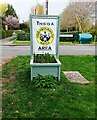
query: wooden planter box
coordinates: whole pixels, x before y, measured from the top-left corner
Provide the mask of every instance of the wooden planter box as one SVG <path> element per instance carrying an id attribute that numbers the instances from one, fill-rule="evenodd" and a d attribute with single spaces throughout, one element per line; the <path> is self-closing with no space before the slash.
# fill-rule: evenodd
<path id="1" fill-rule="evenodd" d="M 57 59 L 56 58 L 56 63 L 33 63 L 33 59 L 32 58 L 30 62 L 31 70 L 31 80 L 33 80 L 33 77 L 37 77 L 39 74 L 44 76 L 47 75 L 52 75 L 58 78 L 59 81 L 60 79 L 60 68 L 61 64 L 59 60 Z"/>

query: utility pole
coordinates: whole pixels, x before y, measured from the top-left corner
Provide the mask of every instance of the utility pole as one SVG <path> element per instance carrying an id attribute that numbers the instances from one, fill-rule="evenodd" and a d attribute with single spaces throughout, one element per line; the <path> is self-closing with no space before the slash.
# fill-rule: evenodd
<path id="1" fill-rule="evenodd" d="M 46 0 L 46 15 L 48 15 L 48 0 Z"/>
<path id="2" fill-rule="evenodd" d="M 38 0 L 36 2 L 35 11 L 35 15 L 37 15 L 37 10 Z"/>
<path id="3" fill-rule="evenodd" d="M 36 7 L 35 9 L 35 16 L 36 14 Z"/>

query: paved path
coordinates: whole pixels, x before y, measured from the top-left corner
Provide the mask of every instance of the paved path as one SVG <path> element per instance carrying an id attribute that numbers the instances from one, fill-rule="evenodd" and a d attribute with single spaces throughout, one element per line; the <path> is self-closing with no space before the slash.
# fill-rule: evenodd
<path id="1" fill-rule="evenodd" d="M 10 36 L 12 37 L 4 38 L 5 39 L 0 39 L 0 46 L 5 45 L 10 45 L 11 43 L 11 41 L 9 41 L 17 36 Z"/>
<path id="2" fill-rule="evenodd" d="M 7 58 L 3 55 L 4 50 L 3 52 L 4 48 L 3 50 L 3 45 L 10 45 L 11 43 L 11 41 L 9 41 L 17 36 L 12 36 L 7 38 L 1 39 L 0 40 L 0 64 L 4 62 L 3 61 Z M 5 58 L 5 59 L 4 60 L 4 58 Z"/>
<path id="3" fill-rule="evenodd" d="M 3 46 L 1 40 L 0 42 L 0 52 L 1 50 L 0 54 L 1 58 L 0 56 L 0 64 L 2 61 L 2 63 L 8 58 L 9 58 L 19 55 L 30 55 L 30 46 L 4 46 L 5 44 L 9 44 L 9 42 L 8 42 L 10 38 L 5 39 L 3 42 Z M 60 45 L 59 48 L 59 54 L 62 55 L 95 55 L 96 51 L 95 53 L 95 50 L 97 47 L 96 47 L 92 45 Z"/>

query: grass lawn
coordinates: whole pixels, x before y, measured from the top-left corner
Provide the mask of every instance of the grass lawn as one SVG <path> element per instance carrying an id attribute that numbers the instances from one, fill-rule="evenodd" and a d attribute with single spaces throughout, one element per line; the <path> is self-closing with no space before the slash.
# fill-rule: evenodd
<path id="1" fill-rule="evenodd" d="M 30 41 L 21 41 L 17 40 L 12 43 L 14 44 L 29 44 L 30 46 Z"/>
<path id="2" fill-rule="evenodd" d="M 79 42 L 60 42 L 59 41 L 60 45 L 71 44 L 79 44 Z"/>
<path id="3" fill-rule="evenodd" d="M 30 44 L 30 41 L 21 41 L 17 40 L 12 43 L 14 44 Z M 59 41 L 60 45 L 71 44 L 80 44 L 77 42 L 73 42 L 75 43 L 69 42 L 60 42 Z"/>
<path id="4" fill-rule="evenodd" d="M 76 44 L 81 44 L 78 42 L 60 42 L 60 45 L 73 44 L 71 45 Z M 95 42 L 91 41 L 90 44 L 95 44 L 93 45 L 97 44 L 97 42 Z"/>
<path id="5" fill-rule="evenodd" d="M 17 40 L 12 43 L 14 44 L 29 44 L 30 46 L 30 41 L 21 41 Z M 60 45 L 69 44 L 74 44 L 71 42 L 60 42 Z M 78 42 L 75 43 L 78 44 Z"/>
<path id="6" fill-rule="evenodd" d="M 30 56 L 19 56 L 11 60 L 11 62 L 5 64 L 2 69 L 3 69 L 2 75 L 3 79 L 3 95 L 2 100 L 3 118 L 94 118 L 95 116 L 95 60 L 97 60 L 97 56 L 60 56 L 60 60 L 62 64 L 61 69 L 61 81 L 60 81 L 58 86 L 52 89 L 42 88 L 35 88 L 31 82 L 30 79 L 30 68 L 29 64 L 30 60 Z M 86 79 L 90 81 L 90 83 L 86 85 L 76 84 L 72 83 L 68 81 L 63 73 L 63 71 L 68 71 L 70 70 L 79 71 Z"/>
<path id="7" fill-rule="evenodd" d="M 29 44 L 30 46 L 30 41 L 21 41 L 17 40 L 12 43 L 14 44 Z M 79 44 L 79 42 L 72 42 L 74 43 L 70 42 L 59 42 L 61 46 L 62 45 L 73 44 Z M 97 44 L 97 42 L 91 42 L 91 44 Z"/>

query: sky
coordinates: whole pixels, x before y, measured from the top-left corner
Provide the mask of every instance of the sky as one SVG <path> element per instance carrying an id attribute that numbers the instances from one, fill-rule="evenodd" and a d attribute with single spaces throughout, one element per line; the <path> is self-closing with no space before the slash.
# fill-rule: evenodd
<path id="1" fill-rule="evenodd" d="M 15 9 L 20 21 L 20 22 L 27 21 L 29 18 L 29 16 L 31 12 L 31 8 L 32 6 L 36 6 L 37 3 L 44 4 L 45 4 L 45 0 L 0 0 L 0 4 L 5 3 L 13 5 L 14 10 Z M 48 14 L 51 15 L 58 15 L 63 12 L 64 8 L 68 5 L 69 1 L 70 0 L 48 0 L 48 4 L 49 2 L 48 7 Z"/>

